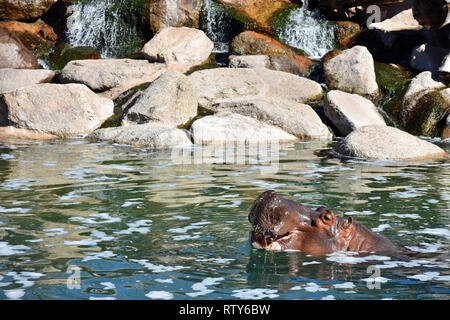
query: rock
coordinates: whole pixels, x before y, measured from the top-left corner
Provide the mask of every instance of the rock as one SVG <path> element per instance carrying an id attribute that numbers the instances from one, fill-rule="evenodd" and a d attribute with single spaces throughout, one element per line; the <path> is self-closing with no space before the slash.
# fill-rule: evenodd
<path id="1" fill-rule="evenodd" d="M 449 139 L 450 137 L 450 114 L 447 115 L 447 116 L 441 132 L 441 138 L 444 139 Z"/>
<path id="2" fill-rule="evenodd" d="M 432 77 L 432 73 L 429 71 L 424 71 L 412 79 L 404 96 L 398 113 L 397 119 L 399 123 L 402 127 L 405 127 L 411 118 L 411 113 L 416 105 L 419 99 L 423 97 L 426 94 L 432 91 L 442 89 L 446 86 L 441 82 L 435 81 Z"/>
<path id="3" fill-rule="evenodd" d="M 193 28 L 198 28 L 201 9 L 203 4 L 203 0 L 150 0 L 148 6 L 150 27 L 154 35 L 155 33 L 166 27 L 181 27 L 183 26 Z"/>
<path id="4" fill-rule="evenodd" d="M 89 141 L 107 141 L 111 143 L 125 144 L 140 148 L 143 147 L 154 149 L 163 149 L 178 146 L 192 145 L 188 132 L 184 130 L 166 126 L 151 124 L 142 124 L 140 125 L 136 125 L 117 127 L 105 128 L 96 130 L 86 137 Z"/>
<path id="5" fill-rule="evenodd" d="M 0 20 L 31 20 L 42 16 L 57 0 L 0 0 Z"/>
<path id="6" fill-rule="evenodd" d="M 311 67 L 313 63 L 309 58 L 299 55 L 246 55 L 244 56 L 235 56 L 230 60 L 229 67 L 232 68 L 265 68 L 273 70 L 286 72 L 302 76 L 306 76 L 308 74 Z"/>
<path id="7" fill-rule="evenodd" d="M 185 72 L 195 66 L 205 63 L 208 59 L 214 47 L 214 43 L 207 37 L 203 31 L 196 29 L 184 27 L 174 28 L 176 27 L 168 27 L 161 30 L 148 42 L 144 46 L 141 52 L 149 61 L 163 62 L 169 65 L 174 65 L 178 66 L 179 70 Z"/>
<path id="8" fill-rule="evenodd" d="M 49 82 L 53 79 L 57 72 L 50 70 L 44 70 L 40 69 L 36 70 L 32 70 L 16 69 L 6 68 L 4 69 L 0 69 L 0 94 L 6 92 L 14 90 L 19 88 L 31 86 L 35 84 Z"/>
<path id="9" fill-rule="evenodd" d="M 85 60 L 89 59 L 93 60 L 102 58 L 98 50 L 92 47 L 86 46 L 71 47 L 70 44 L 62 43 L 51 53 L 49 63 L 53 69 L 61 70 L 66 66 L 68 62 L 75 60 Z"/>
<path id="10" fill-rule="evenodd" d="M 438 72 L 439 73 L 439 77 L 446 80 L 446 81 L 450 81 L 450 52 L 443 60 Z"/>
<path id="11" fill-rule="evenodd" d="M 329 88 L 362 95 L 367 96 L 372 98 L 378 96 L 378 87 L 374 67 L 374 63 L 371 53 L 364 47 L 360 46 L 356 46 L 352 48 L 345 50 L 340 54 L 329 60 L 323 65 L 325 81 Z"/>
<path id="12" fill-rule="evenodd" d="M 345 136 L 347 135 L 357 128 L 368 125 L 375 125 L 386 126 L 383 118 L 378 111 L 375 105 L 369 100 L 355 94 L 351 94 L 336 90 L 331 90 L 326 96 L 324 102 L 324 112 L 327 117 L 339 131 L 340 135 Z"/>
<path id="13" fill-rule="evenodd" d="M 336 145 L 333 151 L 337 156 L 352 157 L 367 159 L 390 160 L 411 160 L 445 158 L 447 155 L 445 151 L 432 143 L 422 140 L 410 134 L 393 127 L 372 125 L 358 128 L 348 135 L 343 141 Z"/>
<path id="14" fill-rule="evenodd" d="M 320 118 L 317 114 L 310 106 L 303 104 L 294 102 L 290 102 L 279 99 L 257 99 L 251 99 L 226 103 L 226 102 L 215 104 L 212 107 L 214 112 L 221 112 L 226 111 L 236 113 L 253 118 L 261 122 L 278 127 L 302 140 L 307 140 L 318 139 L 327 140 L 333 138 L 327 127 L 322 122 Z"/>
<path id="15" fill-rule="evenodd" d="M 448 13 L 448 9 L 447 4 L 450 4 L 447 0 L 415 0 L 412 9 L 414 17 L 421 25 L 428 29 L 437 29 L 441 27 L 444 23 L 446 19 Z"/>
<path id="16" fill-rule="evenodd" d="M 240 16 L 253 28 L 269 31 L 272 29 L 271 24 L 271 19 L 275 13 L 281 10 L 289 8 L 291 4 L 289 0 L 218 0 L 216 1 L 231 9 Z"/>
<path id="17" fill-rule="evenodd" d="M 85 86 L 81 84 L 38 84 L 30 87 L 27 87 L 4 93 L 0 97 L 0 126 L 13 126 L 19 128 L 28 129 L 63 137 L 86 134 L 97 128 L 108 118 L 113 115 L 114 104 L 111 100 L 100 96 L 94 93 Z"/>
<path id="18" fill-rule="evenodd" d="M 167 70 L 166 65 L 159 63 L 150 63 L 145 60 L 119 59 L 110 59 L 108 60 L 77 60 L 69 62 L 63 69 L 59 78 L 62 83 L 80 83 L 84 84 L 94 91 L 99 92 L 101 91 L 103 96 L 110 98 L 114 100 L 124 92 L 136 86 L 151 82 Z"/>
<path id="19" fill-rule="evenodd" d="M 343 52 L 342 50 L 334 49 L 324 55 L 322 59 L 323 64 L 324 64 L 331 59 L 337 56 Z"/>
<path id="20" fill-rule="evenodd" d="M 126 110 L 122 123 L 123 125 L 140 124 L 157 122 L 176 127 L 185 125 L 197 115 L 198 98 L 193 86 L 189 78 L 181 73 L 174 71 L 168 71 L 155 80 L 148 88 L 144 90 L 131 106 Z"/>
<path id="21" fill-rule="evenodd" d="M 295 136 L 289 134 L 277 127 L 262 123 L 252 118 L 238 114 L 229 112 L 223 112 L 215 115 L 207 116 L 195 121 L 191 127 L 194 143 L 199 144 L 231 142 L 252 143 L 276 143 L 284 141 L 292 141 L 297 140 Z"/>
<path id="22" fill-rule="evenodd" d="M 8 140 L 13 139 L 26 139 L 41 140 L 54 139 L 58 138 L 57 136 L 50 134 L 27 129 L 16 128 L 12 126 L 8 126 L 4 127 L 0 127 L 0 141 Z"/>
<path id="23" fill-rule="evenodd" d="M 399 13 L 390 19 L 386 19 L 380 22 L 370 24 L 368 28 L 377 30 L 381 31 L 385 33 L 396 31 L 419 30 L 423 28 L 415 18 L 414 18 L 412 9 L 408 9 Z"/>
<path id="24" fill-rule="evenodd" d="M 411 55 L 410 65 L 415 69 L 421 71 L 430 71 L 433 73 L 437 72 L 445 58 L 449 54 L 449 50 L 427 44 L 423 44 L 414 48 Z"/>
<path id="25" fill-rule="evenodd" d="M 274 54 L 291 55 L 295 55 L 299 53 L 297 49 L 288 46 L 264 34 L 259 33 L 252 31 L 244 31 L 236 36 L 232 41 L 230 45 L 230 50 L 233 54 L 242 55 L 269 55 Z"/>
<path id="26" fill-rule="evenodd" d="M 38 62 L 36 58 L 22 43 L 16 36 L 4 28 L 0 28 L 0 68 L 32 69 L 38 68 Z"/>
<path id="27" fill-rule="evenodd" d="M 375 65 L 375 71 L 378 85 L 383 96 L 382 102 L 380 106 L 389 117 L 392 122 L 396 124 L 397 120 L 398 111 L 402 102 L 402 101 L 412 77 L 411 73 L 399 66 L 391 64 L 387 64 L 376 62 Z"/>
<path id="28" fill-rule="evenodd" d="M 345 48 L 348 48 L 352 46 L 355 38 L 357 34 L 361 31 L 360 25 L 357 23 L 349 21 L 338 21 L 336 24 L 335 33 L 335 37 L 336 43 L 340 45 Z"/>
<path id="29" fill-rule="evenodd" d="M 35 53 L 48 52 L 50 48 L 54 46 L 58 38 L 57 34 L 53 30 L 53 28 L 40 19 L 35 22 L 31 23 L 27 23 L 15 21 L 0 21 L 0 28 L 4 28 L 19 38 L 25 47 Z"/>
<path id="30" fill-rule="evenodd" d="M 439 136 L 439 127 L 438 125 L 450 111 L 450 89 L 439 91 L 432 91 L 425 94 L 415 101 L 415 103 L 408 115 L 404 120 L 403 127 L 409 133 L 420 136 Z"/>
<path id="31" fill-rule="evenodd" d="M 323 96 L 323 91 L 321 86 L 317 83 L 311 80 L 284 72 L 261 69 L 231 68 L 217 68 L 198 71 L 194 72 L 189 76 L 196 90 L 199 97 L 199 106 L 207 109 L 214 110 L 216 104 L 227 103 L 243 102 L 255 99 L 275 99 L 300 103 L 311 104 L 317 103 L 321 101 Z"/>

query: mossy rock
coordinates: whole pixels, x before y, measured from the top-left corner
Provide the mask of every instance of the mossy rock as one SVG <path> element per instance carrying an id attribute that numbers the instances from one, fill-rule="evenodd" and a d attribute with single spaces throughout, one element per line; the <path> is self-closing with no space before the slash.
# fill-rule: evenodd
<path id="1" fill-rule="evenodd" d="M 433 91 L 426 94 L 419 99 L 410 113 L 404 128 L 408 132 L 414 135 L 425 136 L 439 136 L 438 124 L 450 111 L 450 107 L 439 91 Z"/>
<path id="2" fill-rule="evenodd" d="M 397 118 L 398 110 L 401 104 L 403 96 L 406 92 L 408 85 L 412 78 L 411 73 L 402 68 L 383 63 L 375 62 L 374 66 L 375 68 L 376 79 L 381 91 L 382 96 L 380 105 L 386 114 L 390 117 L 392 122 Z"/>
<path id="3" fill-rule="evenodd" d="M 51 68 L 59 70 L 64 68 L 67 63 L 74 60 L 95 59 L 101 59 L 100 53 L 94 48 L 88 46 L 84 46 L 72 47 L 69 44 L 63 43 L 59 45 L 50 56 L 49 63 Z"/>
<path id="4" fill-rule="evenodd" d="M 344 48 L 348 48 L 352 46 L 354 42 L 357 35 L 361 32 L 361 28 L 359 24 L 354 22 L 348 21 L 338 21 L 337 23 L 336 21 L 335 36 L 335 40 L 338 45 Z"/>

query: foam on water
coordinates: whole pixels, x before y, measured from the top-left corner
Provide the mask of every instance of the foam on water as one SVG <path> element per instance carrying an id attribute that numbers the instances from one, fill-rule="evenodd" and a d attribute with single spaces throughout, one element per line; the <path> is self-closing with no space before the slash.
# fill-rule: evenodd
<path id="1" fill-rule="evenodd" d="M 151 299 L 164 300 L 169 300 L 174 298 L 174 296 L 172 293 L 165 291 L 151 291 L 145 295 L 147 297 Z"/>
<path id="2" fill-rule="evenodd" d="M 253 289 L 243 289 L 233 290 L 231 296 L 233 296 L 237 298 L 242 299 L 256 300 L 268 298 L 276 298 L 280 295 L 277 294 L 278 290 L 270 289 L 257 288 Z"/>

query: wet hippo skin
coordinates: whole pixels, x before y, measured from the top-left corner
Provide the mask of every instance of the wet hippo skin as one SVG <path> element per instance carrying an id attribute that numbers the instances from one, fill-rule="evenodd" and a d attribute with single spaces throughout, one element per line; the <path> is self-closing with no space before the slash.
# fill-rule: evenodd
<path id="1" fill-rule="evenodd" d="M 352 217 L 337 217 L 330 209 L 323 207 L 313 210 L 299 203 L 278 196 L 275 191 L 269 190 L 259 195 L 252 205 L 248 217 L 253 229 L 250 233 L 250 242 L 254 248 L 280 251 L 289 249 L 294 250 L 299 250 L 306 254 L 321 255 L 337 251 L 369 252 L 386 253 L 395 253 L 398 249 L 390 240 L 356 223 Z"/>

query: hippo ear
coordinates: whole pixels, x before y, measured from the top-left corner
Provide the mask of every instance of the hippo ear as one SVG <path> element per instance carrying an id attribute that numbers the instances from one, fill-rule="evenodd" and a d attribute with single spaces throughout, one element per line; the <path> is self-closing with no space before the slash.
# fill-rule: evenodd
<path id="1" fill-rule="evenodd" d="M 343 222 L 342 227 L 344 229 L 348 229 L 353 223 L 353 218 L 350 216 L 348 219 Z"/>

